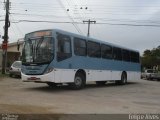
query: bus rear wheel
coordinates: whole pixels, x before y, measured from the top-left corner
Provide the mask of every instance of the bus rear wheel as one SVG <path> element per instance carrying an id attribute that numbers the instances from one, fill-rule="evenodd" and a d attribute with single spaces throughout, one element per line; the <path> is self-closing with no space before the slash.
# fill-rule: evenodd
<path id="1" fill-rule="evenodd" d="M 121 80 L 118 80 L 114 82 L 118 85 L 125 85 L 127 82 L 127 76 L 125 72 L 123 72 L 121 76 Z"/>
<path id="2" fill-rule="evenodd" d="M 69 86 L 73 89 L 77 90 L 82 89 L 85 85 L 86 84 L 85 77 L 82 73 L 76 73 L 74 80 L 74 82 L 69 84 Z"/>

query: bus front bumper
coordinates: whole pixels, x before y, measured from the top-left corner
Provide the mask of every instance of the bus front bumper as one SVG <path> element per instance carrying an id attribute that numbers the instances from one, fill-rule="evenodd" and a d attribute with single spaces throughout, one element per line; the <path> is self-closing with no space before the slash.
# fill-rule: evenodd
<path id="1" fill-rule="evenodd" d="M 54 77 L 54 72 L 52 72 L 42 75 L 26 75 L 22 73 L 21 74 L 23 83 L 24 82 L 40 82 L 44 83 L 49 82 L 55 82 Z"/>

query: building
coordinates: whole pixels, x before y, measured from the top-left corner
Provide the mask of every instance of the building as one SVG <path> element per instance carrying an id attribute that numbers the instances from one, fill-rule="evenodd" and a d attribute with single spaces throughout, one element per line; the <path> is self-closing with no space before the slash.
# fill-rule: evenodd
<path id="1" fill-rule="evenodd" d="M 19 60 L 20 60 L 20 58 L 22 51 L 22 47 L 24 42 L 23 39 L 20 39 L 18 40 L 19 42 L 8 43 L 7 54 L 7 59 L 6 66 L 9 67 L 10 67 L 10 66 L 14 61 Z M 0 68 L 2 68 L 2 54 L 3 56 L 2 44 L 0 44 Z M 19 51 L 18 48 L 18 43 L 19 45 Z"/>

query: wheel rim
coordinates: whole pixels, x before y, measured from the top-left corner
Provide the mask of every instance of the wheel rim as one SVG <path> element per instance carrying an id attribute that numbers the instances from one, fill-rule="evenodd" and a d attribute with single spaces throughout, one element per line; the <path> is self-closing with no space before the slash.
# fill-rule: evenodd
<path id="1" fill-rule="evenodd" d="M 77 86 L 81 86 L 82 82 L 82 78 L 78 76 L 75 78 L 75 85 Z"/>

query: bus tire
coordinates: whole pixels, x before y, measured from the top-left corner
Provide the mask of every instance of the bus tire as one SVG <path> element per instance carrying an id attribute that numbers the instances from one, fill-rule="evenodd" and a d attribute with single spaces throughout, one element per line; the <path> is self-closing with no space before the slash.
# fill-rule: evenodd
<path id="1" fill-rule="evenodd" d="M 77 72 L 79 73 L 76 73 L 74 80 L 74 82 L 69 84 L 69 85 L 72 89 L 77 90 L 84 88 L 86 83 L 85 76 L 81 73 Z"/>
<path id="2" fill-rule="evenodd" d="M 126 72 L 123 72 L 121 76 L 121 80 L 118 80 L 114 82 L 118 85 L 125 85 L 127 82 L 127 76 Z"/>
<path id="3" fill-rule="evenodd" d="M 100 86 L 105 85 L 107 81 L 96 81 L 96 84 Z"/>

